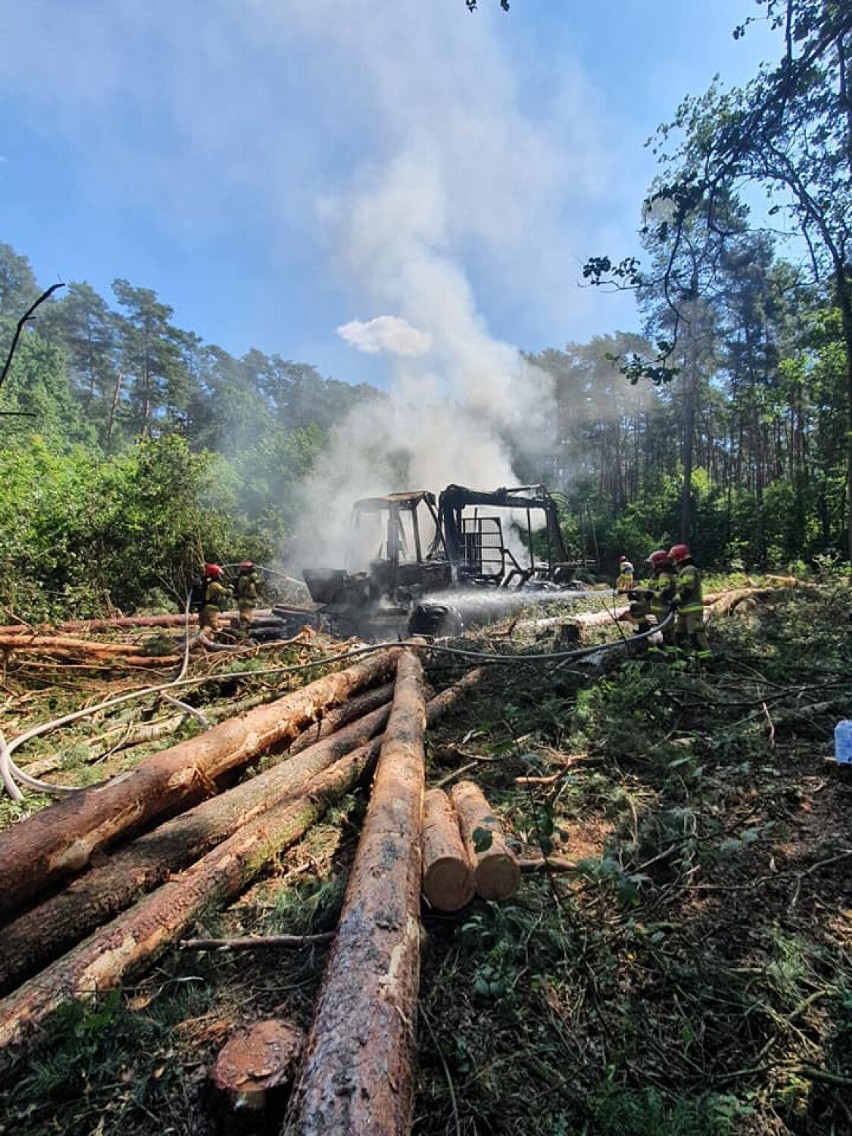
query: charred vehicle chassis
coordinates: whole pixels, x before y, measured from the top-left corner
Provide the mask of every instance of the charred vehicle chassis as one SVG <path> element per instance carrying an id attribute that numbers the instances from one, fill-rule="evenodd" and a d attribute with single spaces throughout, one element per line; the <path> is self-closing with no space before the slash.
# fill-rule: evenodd
<path id="1" fill-rule="evenodd" d="M 322 615 L 344 633 L 379 634 L 406 631 L 421 634 L 446 634 L 460 630 L 463 623 L 456 600 L 460 593 L 481 593 L 483 589 L 525 590 L 572 587 L 576 564 L 569 559 L 559 525 L 556 502 L 541 484 L 483 491 L 450 484 L 437 498 L 426 490 L 359 499 L 354 505 L 347 567 L 330 570 L 303 569 L 304 580 Z M 536 557 L 535 547 L 543 547 L 543 556 Z"/>

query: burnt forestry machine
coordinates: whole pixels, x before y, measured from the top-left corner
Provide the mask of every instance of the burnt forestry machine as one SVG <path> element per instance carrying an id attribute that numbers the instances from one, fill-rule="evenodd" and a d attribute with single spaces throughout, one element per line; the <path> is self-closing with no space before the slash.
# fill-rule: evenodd
<path id="1" fill-rule="evenodd" d="M 573 588 L 577 563 L 569 560 L 559 525 L 556 502 L 541 484 L 481 491 L 451 484 L 436 499 L 433 493 L 421 490 L 360 499 L 354 505 L 346 567 L 329 571 L 303 569 L 304 579 L 321 615 L 340 633 L 390 639 L 405 633 L 438 636 L 459 633 L 464 627 L 488 622 L 529 601 L 519 593 Z"/>

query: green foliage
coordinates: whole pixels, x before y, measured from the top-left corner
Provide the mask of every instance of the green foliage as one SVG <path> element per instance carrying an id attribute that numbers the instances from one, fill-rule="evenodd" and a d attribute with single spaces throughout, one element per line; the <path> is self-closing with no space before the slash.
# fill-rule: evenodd
<path id="1" fill-rule="evenodd" d="M 739 1129 L 738 1122 L 754 1113 L 751 1107 L 740 1102 L 732 1095 L 716 1093 L 702 1093 L 697 1098 L 677 1097 L 651 1087 L 639 1090 L 613 1084 L 607 1091 L 593 1101 L 594 1125 L 589 1131 L 589 1136 L 594 1132 L 598 1136 L 733 1136 Z"/>
<path id="2" fill-rule="evenodd" d="M 0 449 L 0 471 L 6 490 L 0 503 L 0 533 L 2 537 L 2 601 L 24 618 L 38 619 L 72 612 L 82 616 L 100 613 L 108 594 L 113 603 L 131 608 L 146 604 L 146 597 L 163 587 L 179 605 L 204 556 L 214 554 L 233 560 L 242 557 L 247 534 L 238 517 L 212 510 L 207 502 L 212 491 L 210 457 L 190 454 L 185 442 L 174 436 L 142 444 L 123 455 L 104 459 L 78 446 L 66 453 L 55 451 L 44 438 L 32 435 L 27 444 Z"/>

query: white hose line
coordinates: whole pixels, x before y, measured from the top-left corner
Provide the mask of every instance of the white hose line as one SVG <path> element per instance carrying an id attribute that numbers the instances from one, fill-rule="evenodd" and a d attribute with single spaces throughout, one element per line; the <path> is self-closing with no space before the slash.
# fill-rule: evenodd
<path id="1" fill-rule="evenodd" d="M 13 801 L 20 802 L 24 800 L 23 795 L 15 782 L 11 772 L 11 761 L 9 755 L 8 747 L 4 736 L 0 732 L 0 775 L 7 793 Z"/>
<path id="2" fill-rule="evenodd" d="M 165 702 L 183 711 L 187 714 L 197 719 L 205 729 L 209 728 L 210 724 L 208 720 L 201 710 L 177 699 L 165 693 L 161 693 L 160 697 Z"/>

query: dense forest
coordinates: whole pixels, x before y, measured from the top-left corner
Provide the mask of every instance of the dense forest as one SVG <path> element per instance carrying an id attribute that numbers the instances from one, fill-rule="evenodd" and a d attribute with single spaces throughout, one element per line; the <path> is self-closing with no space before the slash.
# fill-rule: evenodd
<path id="1" fill-rule="evenodd" d="M 742 89 L 686 99 L 654 141 L 661 169 L 645 199 L 641 234 L 645 261 L 593 256 L 584 267 L 584 286 L 634 290 L 641 333 L 617 333 L 528 355 L 551 378 L 557 407 L 555 442 L 533 461 L 518 452 L 514 465 L 519 481 L 543 481 L 560 497 L 566 538 L 598 572 L 609 573 L 621 550 L 635 557 L 668 540 L 688 539 L 701 563 L 717 568 L 760 569 L 827 565 L 850 557 L 852 466 L 852 120 L 849 45 L 852 17 L 844 5 L 769 0 L 765 11 L 779 31 L 783 54 Z M 175 601 L 203 557 L 286 561 L 296 507 L 293 489 L 312 468 L 336 424 L 356 405 L 389 396 L 371 387 L 321 376 L 313 366 L 254 349 L 239 359 L 173 323 L 173 310 L 151 290 L 117 278 L 109 300 L 81 281 L 61 288 L 28 319 L 0 392 L 3 435 L 0 452 L 5 490 L 0 518 L 3 600 L 28 617 Z M 11 345 L 18 322 L 41 292 L 24 250 L 0 246 L 0 345 Z"/>
<path id="2" fill-rule="evenodd" d="M 1 517 L 4 601 L 29 618 L 67 610 L 87 616 L 112 603 L 122 607 L 176 600 L 202 558 L 284 560 L 294 517 L 293 487 L 312 467 L 331 430 L 356 403 L 388 397 L 371 387 L 321 377 L 313 367 L 254 350 L 239 359 L 172 324 L 172 311 L 153 291 L 116 280 L 113 307 L 87 284 L 74 282 L 38 308 L 21 339 L 0 396 L 5 425 L 0 453 L 5 490 Z M 639 335 L 615 334 L 529 357 L 553 378 L 558 410 L 558 446 L 534 465 L 517 458 L 518 477 L 542 480 L 561 496 L 565 532 L 573 546 L 604 573 L 623 547 L 635 555 L 680 535 L 686 430 L 692 437 L 688 534 L 702 563 L 723 567 L 765 568 L 838 559 L 845 548 L 846 399 L 840 314 L 824 290 L 797 286 L 797 267 L 776 259 L 766 238 L 744 236 L 725 258 L 724 277 L 705 304 L 699 365 L 655 386 L 646 376 L 631 384 L 616 362 L 649 353 L 649 344 Z M 5 345 L 40 289 L 26 257 L 4 244 L 0 249 L 0 327 Z"/>

